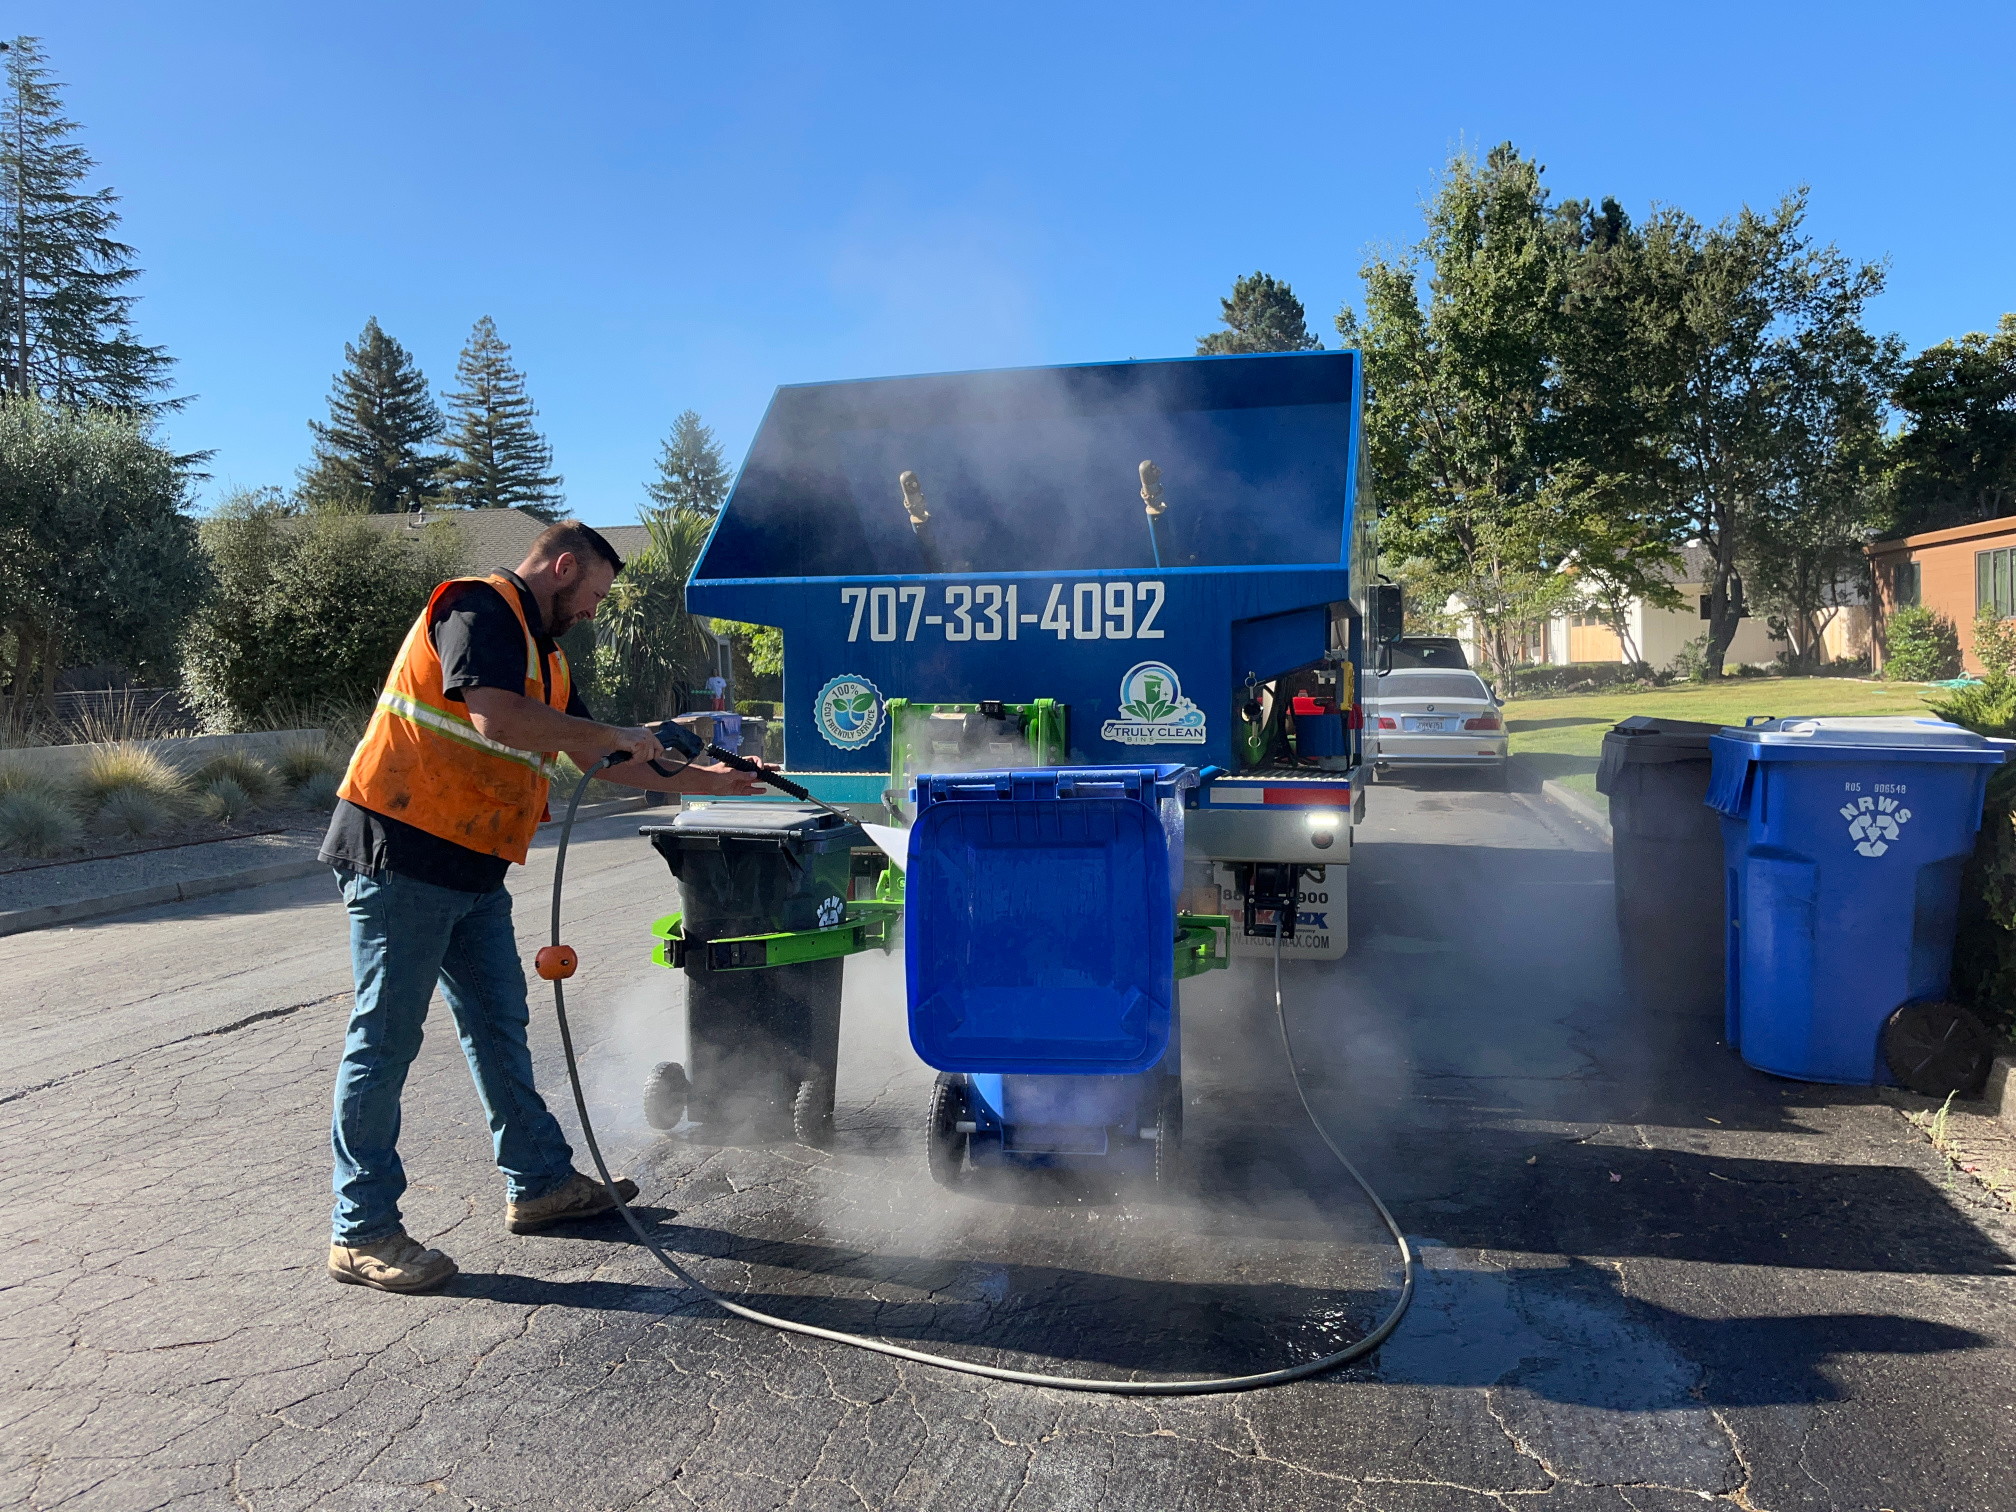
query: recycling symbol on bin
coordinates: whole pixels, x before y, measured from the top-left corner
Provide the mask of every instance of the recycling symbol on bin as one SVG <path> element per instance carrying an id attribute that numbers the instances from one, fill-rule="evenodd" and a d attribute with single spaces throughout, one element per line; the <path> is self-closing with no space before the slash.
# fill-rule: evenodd
<path id="1" fill-rule="evenodd" d="M 1858 854 L 1868 857 L 1880 857 L 1901 834 L 1901 827 L 1912 818 L 1911 810 L 1900 806 L 1895 798 L 1865 796 L 1843 806 L 1839 812 L 1849 823 L 1849 832 Z"/>
<path id="2" fill-rule="evenodd" d="M 844 917 L 845 905 L 843 898 L 836 895 L 822 900 L 818 907 L 818 922 L 820 927 L 828 928 L 838 925 Z"/>

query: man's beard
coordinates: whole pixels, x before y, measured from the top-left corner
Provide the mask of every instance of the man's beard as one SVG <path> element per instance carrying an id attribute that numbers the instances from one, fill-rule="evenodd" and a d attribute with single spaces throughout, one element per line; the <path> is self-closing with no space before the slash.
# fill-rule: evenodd
<path id="1" fill-rule="evenodd" d="M 562 590 L 555 596 L 553 616 L 555 622 L 549 633 L 556 637 L 563 634 L 575 625 L 592 619 L 594 614 L 593 606 L 583 608 L 583 602 L 590 597 L 585 584 L 578 584 Z"/>

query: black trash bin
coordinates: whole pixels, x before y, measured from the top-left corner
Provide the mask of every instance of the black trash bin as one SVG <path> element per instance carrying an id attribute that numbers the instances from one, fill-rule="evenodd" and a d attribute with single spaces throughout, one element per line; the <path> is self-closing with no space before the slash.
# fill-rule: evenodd
<path id="1" fill-rule="evenodd" d="M 1723 843 L 1719 813 L 1705 805 L 1712 766 L 1709 741 L 1723 726 L 1639 716 L 1616 725 L 1605 737 L 1596 786 L 1608 799 L 1613 841 L 1614 892 L 1626 983 L 1635 1001 L 1650 1009 L 1711 1016 L 1721 1014 L 1724 988 L 1724 928 Z"/>
<path id="2" fill-rule="evenodd" d="M 682 812 L 668 823 L 642 828 L 679 881 L 688 1025 L 688 1065 L 659 1067 L 647 1092 L 647 1117 L 660 1128 L 678 1122 L 677 1100 L 706 1137 L 800 1138 L 821 1145 L 832 1118 L 844 961 L 838 958 L 751 969 L 718 965 L 708 943 L 737 937 L 828 928 L 841 922 L 850 884 L 852 850 L 866 843 L 865 832 L 825 811 L 773 803 L 719 803 Z"/>

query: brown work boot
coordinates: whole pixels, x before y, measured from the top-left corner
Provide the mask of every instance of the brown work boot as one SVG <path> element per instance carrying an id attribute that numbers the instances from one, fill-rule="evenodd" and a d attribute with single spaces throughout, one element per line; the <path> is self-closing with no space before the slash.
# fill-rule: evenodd
<path id="1" fill-rule="evenodd" d="M 615 1210 L 608 1191 L 597 1178 L 576 1171 L 561 1187 L 537 1198 L 512 1200 L 507 1203 L 506 1227 L 513 1234 L 529 1233 L 567 1221 L 596 1216 Z M 618 1178 L 614 1186 L 624 1202 L 634 1199 L 640 1189 L 628 1178 Z"/>
<path id="2" fill-rule="evenodd" d="M 457 1264 L 443 1252 L 422 1246 L 402 1230 L 381 1241 L 359 1246 L 331 1245 L 327 1272 L 339 1283 L 364 1286 L 396 1293 L 415 1293 L 438 1287 L 459 1273 Z"/>

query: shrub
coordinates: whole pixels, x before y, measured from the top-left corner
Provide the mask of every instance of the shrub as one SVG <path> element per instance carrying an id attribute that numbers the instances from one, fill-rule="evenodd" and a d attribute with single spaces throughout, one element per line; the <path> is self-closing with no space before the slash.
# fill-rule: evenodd
<path id="1" fill-rule="evenodd" d="M 1898 609 L 1889 619 L 1884 633 L 1887 652 L 1885 676 L 1893 680 L 1926 682 L 1952 678 L 1960 671 L 1960 656 L 1957 634 L 1950 620 L 1923 605 L 1913 605 Z"/>
<path id="2" fill-rule="evenodd" d="M 318 773 L 339 777 L 345 764 L 326 743 L 295 742 L 284 747 L 275 759 L 280 780 L 289 788 L 299 788 Z"/>
<path id="3" fill-rule="evenodd" d="M 227 752 L 211 759 L 199 768 L 194 779 L 196 787 L 208 792 L 221 780 L 230 782 L 243 797 L 247 805 L 261 804 L 270 800 L 280 788 L 280 780 L 274 768 L 257 757 L 245 752 Z"/>
<path id="4" fill-rule="evenodd" d="M 2006 619 L 1997 615 L 1992 606 L 1984 606 L 1977 614 L 1974 624 L 1973 651 L 1976 659 L 1990 675 L 1999 672 L 2005 674 L 2016 673 L 2016 619 Z"/>
<path id="5" fill-rule="evenodd" d="M 138 745 L 115 744 L 94 748 L 76 784 L 80 806 L 87 815 L 94 814 L 120 794 L 135 793 L 151 801 L 157 811 L 170 812 L 187 794 L 187 783 L 180 773 L 160 756 Z"/>
<path id="6" fill-rule="evenodd" d="M 773 702 L 760 700 L 738 700 L 735 706 L 737 713 L 752 717 L 775 718 L 778 706 Z"/>
<path id="7" fill-rule="evenodd" d="M 1670 668 L 1674 677 L 1696 682 L 1706 682 L 1708 675 L 1706 652 L 1707 636 L 1703 634 L 1685 643 L 1676 654 Z"/>
<path id="8" fill-rule="evenodd" d="M 14 851 L 30 856 L 42 856 L 74 846 L 79 838 L 80 824 L 70 809 L 51 793 L 23 785 L 0 794 L 0 850 Z"/>
<path id="9" fill-rule="evenodd" d="M 0 798 L 20 792 L 32 792 L 57 801 L 61 800 L 62 794 L 58 784 L 14 762 L 0 762 Z"/>
<path id="10" fill-rule="evenodd" d="M 304 806 L 324 811 L 332 810 L 338 800 L 339 775 L 332 771 L 320 771 L 312 774 L 298 785 L 295 794 L 296 800 Z"/>
<path id="11" fill-rule="evenodd" d="M 1955 997 L 2005 1032 L 2016 1030 L 2016 768 L 2004 766 L 1991 774 L 1976 847 L 1963 875 L 1961 909 L 1953 957 L 1952 990 Z M 1929 701 L 1932 712 L 1980 734 L 2005 738 L 2016 734 L 2016 677 L 1990 663 L 1986 678 Z"/>
<path id="12" fill-rule="evenodd" d="M 221 823 L 232 823 L 253 807 L 253 799 L 240 784 L 228 775 L 219 775 L 210 779 L 203 787 L 198 806 L 206 816 Z"/>
<path id="13" fill-rule="evenodd" d="M 437 583 L 454 572 L 462 546 L 452 522 L 439 522 L 415 533 L 401 525 L 389 531 L 349 513 L 297 514 L 270 498 L 239 495 L 202 526 L 202 542 L 220 589 L 192 620 L 183 643 L 185 689 L 211 729 L 261 729 L 320 704 L 355 704 L 373 699 L 405 634 Z"/>
<path id="14" fill-rule="evenodd" d="M 177 816 L 175 807 L 156 793 L 140 787 L 128 786 L 111 789 L 97 809 L 95 817 L 97 826 L 116 837 L 144 838 L 169 825 Z"/>

